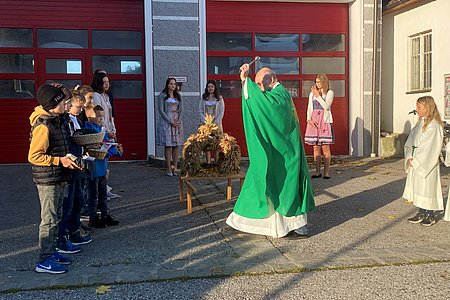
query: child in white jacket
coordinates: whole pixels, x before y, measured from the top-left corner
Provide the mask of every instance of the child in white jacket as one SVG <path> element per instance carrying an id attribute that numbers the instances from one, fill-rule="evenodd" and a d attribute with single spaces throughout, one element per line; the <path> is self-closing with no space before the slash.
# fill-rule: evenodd
<path id="1" fill-rule="evenodd" d="M 443 210 L 443 200 L 441 187 L 439 163 L 439 158 L 442 147 L 443 133 L 443 123 L 433 98 L 430 96 L 425 96 L 418 99 L 416 105 L 416 111 L 420 118 L 415 126 L 410 133 L 404 147 L 405 157 L 405 170 L 407 174 L 407 178 L 403 197 L 414 204 L 419 210 L 415 216 L 407 220 L 411 223 L 420 223 L 425 226 L 431 226 L 436 223 L 435 211 Z"/>
<path id="2" fill-rule="evenodd" d="M 447 198 L 447 202 L 445 212 L 443 219 L 445 221 L 450 221 L 450 189 L 449 187 L 449 192 Z M 448 141 L 446 145 L 446 149 L 445 166 L 450 167 L 450 141 Z"/>

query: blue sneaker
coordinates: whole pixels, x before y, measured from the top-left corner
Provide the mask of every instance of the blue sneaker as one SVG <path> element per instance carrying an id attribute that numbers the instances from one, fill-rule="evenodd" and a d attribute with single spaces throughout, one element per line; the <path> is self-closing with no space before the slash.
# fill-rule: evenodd
<path id="1" fill-rule="evenodd" d="M 93 240 L 92 239 L 90 236 L 90 235 L 83 236 L 81 235 L 79 230 L 72 234 L 70 236 L 70 242 L 74 245 L 84 245 L 89 243 Z"/>
<path id="2" fill-rule="evenodd" d="M 62 243 L 56 248 L 57 252 L 67 254 L 73 254 L 81 252 L 81 247 L 77 245 L 72 244 L 70 240 L 67 238 L 65 238 L 66 241 Z"/>
<path id="3" fill-rule="evenodd" d="M 35 271 L 39 273 L 60 274 L 66 273 L 67 271 L 66 267 L 60 264 L 53 259 L 53 255 L 46 259 L 42 262 L 38 263 L 35 268 Z"/>
<path id="4" fill-rule="evenodd" d="M 72 259 L 69 258 L 69 257 L 61 255 L 61 254 L 56 251 L 55 251 L 52 256 L 51 256 L 54 261 L 62 265 L 68 265 L 72 263 Z"/>

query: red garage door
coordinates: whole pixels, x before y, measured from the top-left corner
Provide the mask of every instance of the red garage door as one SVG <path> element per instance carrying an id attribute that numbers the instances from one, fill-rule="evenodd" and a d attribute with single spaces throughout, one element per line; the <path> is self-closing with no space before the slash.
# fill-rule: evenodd
<path id="1" fill-rule="evenodd" d="M 263 2 L 207 1 L 207 53 L 208 79 L 217 80 L 225 100 L 226 110 L 223 122 L 224 130 L 237 138 L 244 156 L 247 153 L 241 115 L 241 86 L 238 73 L 239 67 L 245 62 L 249 62 L 256 56 L 260 56 L 261 60 L 252 66 L 253 77 L 257 70 L 263 66 L 271 67 L 277 74 L 279 79 L 290 92 L 296 105 L 303 135 L 306 127 L 306 112 L 309 92 L 316 74 L 326 73 L 330 80 L 330 85 L 336 94 L 332 109 L 336 141 L 332 149 L 334 154 L 348 154 L 348 6 L 344 4 L 322 4 Z M 308 153 L 312 152 L 311 146 L 304 147 Z"/>
<path id="2" fill-rule="evenodd" d="M 37 103 L 35 96 L 37 88 L 45 82 L 60 82 L 71 88 L 78 84 L 90 84 L 94 69 L 105 69 L 108 73 L 112 84 L 114 99 L 115 119 L 119 141 L 124 144 L 125 151 L 124 159 L 147 159 L 146 138 L 146 119 L 144 75 L 144 41 L 143 0 L 112 0 L 108 1 L 88 0 L 68 1 L 64 0 L 48 1 L 21 0 L 2 3 L 0 25 L 0 163 L 27 162 L 28 140 L 30 126 L 28 118 Z"/>

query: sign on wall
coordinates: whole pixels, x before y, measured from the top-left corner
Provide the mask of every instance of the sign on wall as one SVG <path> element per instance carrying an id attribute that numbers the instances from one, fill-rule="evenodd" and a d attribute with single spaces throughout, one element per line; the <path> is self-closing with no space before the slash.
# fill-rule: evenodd
<path id="1" fill-rule="evenodd" d="M 168 78 L 173 78 L 175 79 L 177 83 L 187 83 L 188 79 L 187 80 L 187 76 L 181 76 L 169 75 Z"/>
<path id="2" fill-rule="evenodd" d="M 444 93 L 445 109 L 444 118 L 446 119 L 450 119 L 450 74 L 445 74 L 444 77 L 444 89 L 445 87 Z"/>

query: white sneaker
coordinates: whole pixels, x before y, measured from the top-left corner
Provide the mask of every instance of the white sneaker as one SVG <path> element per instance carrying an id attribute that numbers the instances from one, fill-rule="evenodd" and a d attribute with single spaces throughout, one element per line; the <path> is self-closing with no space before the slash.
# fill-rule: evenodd
<path id="1" fill-rule="evenodd" d="M 107 191 L 107 197 L 110 199 L 114 199 L 122 196 L 119 195 L 111 192 L 112 191 Z"/>
<path id="2" fill-rule="evenodd" d="M 108 184 L 107 187 L 107 192 L 110 192 L 112 190 L 112 186 L 111 188 Z"/>

